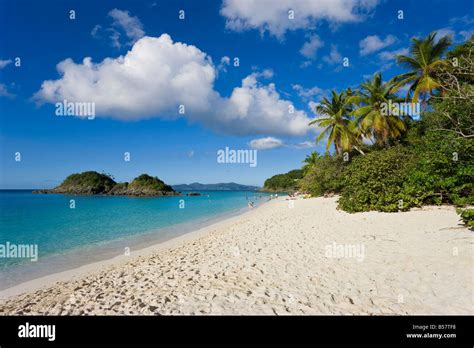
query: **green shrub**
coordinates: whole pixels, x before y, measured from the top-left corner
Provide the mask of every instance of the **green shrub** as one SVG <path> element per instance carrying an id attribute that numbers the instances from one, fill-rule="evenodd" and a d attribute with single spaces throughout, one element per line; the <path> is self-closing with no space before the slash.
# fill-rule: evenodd
<path id="1" fill-rule="evenodd" d="M 297 188 L 297 181 L 303 177 L 303 171 L 298 169 L 284 174 L 279 174 L 272 177 L 268 179 L 264 182 L 264 186 L 262 191 L 279 192 L 284 192 L 295 191 Z"/>
<path id="2" fill-rule="evenodd" d="M 416 196 L 423 204 L 431 204 L 452 203 L 458 205 L 472 204 L 474 201 L 474 144 L 472 140 L 466 139 L 455 135 L 451 133 L 428 132 L 410 147 L 418 159 L 416 165 L 410 173 L 405 186 L 407 194 Z"/>
<path id="3" fill-rule="evenodd" d="M 372 152 L 365 155 L 356 157 L 352 161 L 346 168 L 344 173 L 343 186 L 339 202 L 339 206 L 344 210 L 350 212 L 356 212 L 374 210 L 390 212 L 407 209 L 411 206 L 420 204 L 415 197 L 406 194 L 404 187 L 410 172 L 416 163 L 414 155 L 408 149 L 401 146 L 396 146 L 391 148 Z"/>
<path id="4" fill-rule="evenodd" d="M 300 180 L 299 185 L 300 190 L 309 193 L 313 196 L 321 196 L 330 193 L 339 193 L 342 188 L 343 183 L 342 180 L 344 173 L 344 168 L 346 167 L 346 163 L 339 157 L 335 157 L 327 155 L 318 157 L 318 158 L 315 162 L 308 170 L 305 176 Z"/>
<path id="5" fill-rule="evenodd" d="M 446 203 L 458 205 L 474 204 L 474 145 L 472 140 L 465 139 L 449 133 L 429 132 L 416 139 L 412 139 L 412 144 L 405 146 L 400 145 L 390 148 L 376 151 L 354 158 L 345 171 L 339 206 L 346 211 L 353 212 L 373 210 L 392 212 L 426 204 L 441 204 Z"/>
<path id="6" fill-rule="evenodd" d="M 158 191 L 174 191 L 171 186 L 167 185 L 161 180 L 157 177 L 153 177 L 147 174 L 142 174 L 135 178 L 128 186 L 129 189 L 148 189 Z"/>
<path id="7" fill-rule="evenodd" d="M 457 209 L 457 213 L 460 215 L 461 219 L 465 225 L 470 227 L 473 228 L 474 226 L 474 209 L 470 208 L 471 209 Z"/>
<path id="8" fill-rule="evenodd" d="M 57 188 L 53 189 L 58 192 L 62 192 L 82 194 L 93 194 L 106 193 L 112 189 L 116 184 L 116 183 L 110 176 L 93 171 L 87 171 L 82 173 L 70 174 Z"/>

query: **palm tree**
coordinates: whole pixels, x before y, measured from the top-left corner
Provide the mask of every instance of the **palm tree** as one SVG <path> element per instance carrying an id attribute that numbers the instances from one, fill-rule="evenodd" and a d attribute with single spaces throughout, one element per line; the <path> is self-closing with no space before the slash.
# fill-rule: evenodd
<path id="1" fill-rule="evenodd" d="M 307 155 L 305 159 L 304 158 L 303 163 L 307 163 L 302 167 L 303 172 L 306 173 L 317 161 L 317 160 L 319 157 L 318 153 L 314 151 L 309 155 Z"/>
<path id="2" fill-rule="evenodd" d="M 316 109 L 317 113 L 322 116 L 317 118 L 309 123 L 309 125 L 315 124 L 320 127 L 325 127 L 316 140 L 317 143 L 321 141 L 324 136 L 327 136 L 326 151 L 329 151 L 332 143 L 334 146 L 336 155 L 339 155 L 343 151 L 349 151 L 353 148 L 355 148 L 362 153 L 357 146 L 358 142 L 358 139 L 355 132 L 355 123 L 350 119 L 351 105 L 348 101 L 348 92 L 346 91 L 339 93 L 333 90 L 331 94 L 331 99 L 324 97 Z"/>
<path id="3" fill-rule="evenodd" d="M 413 93 L 412 102 L 418 102 L 419 94 L 428 93 L 432 94 L 433 90 L 439 88 L 440 84 L 436 76 L 437 66 L 449 64 L 441 58 L 451 44 L 451 40 L 447 35 L 435 42 L 436 32 L 433 32 L 423 39 L 413 38 L 410 50 L 411 56 L 397 55 L 397 63 L 407 66 L 411 71 L 394 77 L 391 81 L 394 85 L 394 91 L 403 86 L 409 84 L 410 87 L 407 93 L 406 101 Z"/>
<path id="4" fill-rule="evenodd" d="M 392 114 L 388 109 L 388 105 L 391 105 L 391 102 L 396 102 L 401 99 L 392 93 L 393 87 L 392 83 L 383 83 L 381 73 L 376 73 L 372 79 L 362 84 L 360 89 L 357 94 L 349 98 L 348 101 L 358 106 L 352 111 L 352 115 L 356 117 L 356 122 L 363 136 L 375 139 L 376 143 L 380 145 L 386 145 L 390 139 L 399 138 L 406 129 L 406 125 L 404 121 L 397 116 Z"/>

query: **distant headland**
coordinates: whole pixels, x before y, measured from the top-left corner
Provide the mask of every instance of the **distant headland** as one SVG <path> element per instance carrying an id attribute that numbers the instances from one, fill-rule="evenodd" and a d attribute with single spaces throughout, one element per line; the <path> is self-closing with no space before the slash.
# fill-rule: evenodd
<path id="1" fill-rule="evenodd" d="M 172 186 L 174 190 L 179 191 L 256 191 L 260 189 L 259 187 L 255 186 L 238 184 L 233 182 L 229 183 L 206 184 L 196 183 L 175 185 Z"/>

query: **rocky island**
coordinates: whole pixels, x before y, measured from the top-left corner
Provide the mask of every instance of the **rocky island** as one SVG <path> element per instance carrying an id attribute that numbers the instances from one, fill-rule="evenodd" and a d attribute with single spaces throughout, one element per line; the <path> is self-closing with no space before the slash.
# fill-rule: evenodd
<path id="1" fill-rule="evenodd" d="M 51 189 L 34 190 L 33 193 L 56 193 L 65 194 L 88 195 L 109 195 L 132 196 L 144 197 L 159 196 L 176 196 L 181 194 L 158 178 L 145 174 L 140 175 L 131 182 L 118 183 L 113 179 L 109 175 L 92 171 L 87 171 L 82 173 L 70 174 L 58 187 Z"/>

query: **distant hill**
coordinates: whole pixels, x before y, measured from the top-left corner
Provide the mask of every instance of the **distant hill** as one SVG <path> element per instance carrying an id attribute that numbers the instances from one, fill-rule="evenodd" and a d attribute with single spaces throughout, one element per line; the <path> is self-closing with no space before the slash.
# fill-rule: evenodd
<path id="1" fill-rule="evenodd" d="M 205 184 L 197 183 L 185 184 L 177 185 L 173 185 L 172 188 L 176 191 L 255 191 L 259 190 L 259 187 L 255 186 L 236 184 L 238 183 L 230 183 Z"/>
<path id="2" fill-rule="evenodd" d="M 297 169 L 287 172 L 289 173 L 275 175 L 265 181 L 264 186 L 261 191 L 264 192 L 291 192 L 297 190 L 297 184 L 298 180 L 302 178 L 303 174 L 302 170 Z"/>

